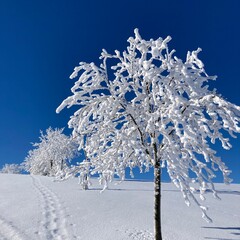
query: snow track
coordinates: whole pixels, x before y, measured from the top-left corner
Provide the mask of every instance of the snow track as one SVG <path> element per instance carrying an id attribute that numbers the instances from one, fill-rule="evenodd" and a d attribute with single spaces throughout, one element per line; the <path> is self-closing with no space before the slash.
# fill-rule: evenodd
<path id="1" fill-rule="evenodd" d="M 28 239 L 16 228 L 12 223 L 7 221 L 0 216 L 0 240 L 23 240 Z"/>
<path id="2" fill-rule="evenodd" d="M 99 194 L 98 180 L 93 178 L 91 190 L 81 191 L 77 185 L 78 179 L 74 178 L 60 183 L 54 183 L 52 178 L 47 177 L 11 174 L 0 174 L 0 240 L 98 240 L 154 240 L 153 219 L 153 184 L 148 182 L 125 181 L 116 187 L 113 183 L 103 194 Z M 239 203 L 240 184 L 234 184 L 227 186 L 220 184 L 216 184 L 216 188 L 221 194 L 222 201 L 216 201 L 209 193 L 204 204 L 209 207 L 209 214 L 215 221 L 211 224 L 207 224 L 202 218 L 198 207 L 194 205 L 187 207 L 181 197 L 181 193 L 177 192 L 173 184 L 163 183 L 162 219 L 164 224 L 162 229 L 164 240 L 200 240 L 213 239 L 240 240 L 240 231 L 239 224 L 240 220 Z"/>
<path id="3" fill-rule="evenodd" d="M 129 236 L 127 237 L 133 240 L 154 240 L 154 238 L 153 234 L 149 231 L 137 229 L 126 229 L 125 233 Z"/>
<path id="4" fill-rule="evenodd" d="M 39 193 L 41 198 L 41 205 L 43 217 L 43 221 L 41 222 L 39 231 L 35 234 L 38 234 L 40 239 L 49 240 L 67 240 L 75 238 L 70 236 L 67 230 L 66 223 L 66 214 L 65 214 L 62 206 L 58 197 L 58 196 L 42 183 L 40 179 L 34 176 L 32 176 L 33 184 L 35 188 Z"/>

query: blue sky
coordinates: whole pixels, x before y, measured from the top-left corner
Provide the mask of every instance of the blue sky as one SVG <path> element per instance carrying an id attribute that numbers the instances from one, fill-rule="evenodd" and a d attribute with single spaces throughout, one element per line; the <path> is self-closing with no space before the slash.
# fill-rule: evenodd
<path id="1" fill-rule="evenodd" d="M 110 52 L 116 49 L 122 50 L 127 46 L 126 39 L 133 34 L 134 28 L 139 28 L 141 34 L 145 39 L 172 36 L 170 47 L 176 49 L 176 55 L 184 59 L 188 50 L 194 50 L 200 47 L 204 50 L 200 56 L 209 75 L 218 75 L 218 79 L 214 85 L 225 98 L 234 103 L 240 105 L 240 85 L 239 68 L 240 38 L 240 13 L 239 15 L 240 1 L 236 0 L 222 1 L 217 0 L 187 1 L 172 0 L 168 1 L 156 0 L 123 0 L 119 1 L 105 0 L 80 1 L 76 0 L 21 0 L 0 0 L 0 111 L 1 115 L 0 122 L 1 129 L 0 146 L 0 166 L 5 163 L 19 163 L 23 161 L 31 147 L 30 142 L 37 142 L 40 129 L 44 130 L 50 126 L 55 127 L 66 127 L 69 117 L 74 110 L 65 110 L 57 115 L 54 111 L 64 98 L 70 95 L 70 89 L 73 84 L 69 77 L 74 67 L 81 61 L 97 61 L 103 47 Z M 219 146 L 216 147 L 223 159 L 233 171 L 232 176 L 236 182 L 240 183 L 240 134 L 238 140 L 233 139 L 233 149 L 229 151 L 221 150 Z M 141 177 L 149 178 L 150 174 Z M 71 132 L 66 129 L 66 133 Z"/>

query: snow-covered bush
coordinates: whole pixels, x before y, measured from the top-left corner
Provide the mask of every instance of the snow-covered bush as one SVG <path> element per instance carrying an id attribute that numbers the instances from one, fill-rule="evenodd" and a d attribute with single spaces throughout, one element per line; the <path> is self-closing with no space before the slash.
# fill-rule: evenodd
<path id="1" fill-rule="evenodd" d="M 200 198 L 204 199 L 203 194 L 207 187 L 218 197 L 212 180 L 215 176 L 214 171 L 221 170 L 225 183 L 232 181 L 229 177 L 230 172 L 210 144 L 219 139 L 224 149 L 229 149 L 231 145 L 226 135 L 230 134 L 234 138 L 234 132 L 239 133 L 240 107 L 227 101 L 214 90 L 210 89 L 206 82 L 216 80 L 216 76 L 208 76 L 204 69 L 204 65 L 198 56 L 201 49 L 187 53 L 186 60 L 182 60 L 174 55 L 175 50 L 169 51 L 168 44 L 172 37 L 143 40 L 136 28 L 135 36 L 128 39 L 129 45 L 123 54 L 116 50 L 113 55 L 104 50 L 101 55 L 102 63 L 99 67 L 93 63 L 80 62 L 69 78 L 78 78 L 71 90 L 73 95 L 63 101 L 56 111 L 60 112 L 63 108 L 78 105 L 79 109 L 72 115 L 68 124 L 73 130 L 72 134 L 79 144 L 79 149 L 84 149 L 90 162 L 90 173 L 100 175 L 100 180 L 107 188 L 107 184 L 115 174 L 124 180 L 126 168 L 137 167 L 147 169 L 154 167 L 155 183 L 155 225 L 156 239 L 162 239 L 159 232 L 160 226 L 160 208 L 161 168 L 166 168 L 171 180 L 182 192 L 185 202 L 189 205 L 191 199 L 199 206 L 205 219 L 210 221 L 206 214 L 206 208 L 201 205 L 193 193 L 195 189 L 190 185 L 198 183 L 200 191 Z"/>
<path id="2" fill-rule="evenodd" d="M 0 168 L 0 173 L 14 174 L 18 174 L 21 173 L 22 169 L 22 167 L 20 165 L 16 164 L 5 164 L 2 168 L 1 170 Z"/>
<path id="3" fill-rule="evenodd" d="M 40 142 L 32 144 L 36 148 L 29 151 L 28 155 L 24 162 L 25 170 L 31 173 L 37 175 L 45 175 L 50 176 L 63 175 L 66 170 L 69 161 L 76 156 L 77 152 L 77 146 L 75 142 L 72 138 L 67 136 L 63 133 L 63 129 L 52 129 L 51 127 L 46 130 L 46 135 L 41 130 Z"/>

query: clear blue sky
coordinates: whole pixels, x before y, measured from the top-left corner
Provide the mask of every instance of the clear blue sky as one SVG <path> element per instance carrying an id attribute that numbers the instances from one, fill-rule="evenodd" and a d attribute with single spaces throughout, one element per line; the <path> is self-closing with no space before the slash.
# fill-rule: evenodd
<path id="1" fill-rule="evenodd" d="M 205 64 L 207 72 L 211 75 L 219 75 L 215 86 L 221 94 L 231 102 L 240 105 L 240 79 L 239 75 L 240 37 L 240 1 L 236 0 L 222 1 L 218 0 L 188 1 L 180 0 L 123 0 L 119 1 L 107 0 L 94 0 L 90 1 L 72 0 L 0 0 L 0 111 L 1 115 L 0 120 L 1 131 L 0 140 L 0 166 L 5 163 L 21 163 L 31 147 L 30 142 L 37 142 L 40 129 L 44 130 L 50 126 L 55 127 L 66 127 L 72 110 L 65 110 L 58 115 L 54 112 L 62 100 L 70 94 L 70 88 L 74 82 L 68 78 L 79 61 L 97 61 L 103 47 L 110 51 L 117 49 L 122 50 L 127 46 L 126 39 L 133 34 L 133 29 L 137 27 L 144 38 L 152 38 L 172 36 L 170 47 L 177 50 L 176 55 L 181 58 L 185 58 L 186 52 L 201 47 L 203 51 L 200 56 Z M 232 175 L 236 182 L 240 183 L 240 134 L 239 139 L 232 141 L 233 149 L 229 151 L 222 150 L 217 146 L 219 153 L 230 168 L 234 171 Z"/>

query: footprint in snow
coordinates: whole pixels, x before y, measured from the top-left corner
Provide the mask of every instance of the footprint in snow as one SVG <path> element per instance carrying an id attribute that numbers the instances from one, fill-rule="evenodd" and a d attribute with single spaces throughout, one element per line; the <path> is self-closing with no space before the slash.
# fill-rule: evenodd
<path id="1" fill-rule="evenodd" d="M 130 236 L 130 239 L 135 240 L 154 240 L 154 236 L 153 235 L 150 231 L 138 229 L 128 229 L 124 232 L 128 235 L 129 238 Z"/>
<path id="2" fill-rule="evenodd" d="M 38 235 L 41 239 L 48 240 L 63 240 L 76 239 L 76 236 L 74 236 L 70 233 L 68 232 L 68 228 L 66 223 L 67 221 L 67 215 L 64 210 L 63 206 L 61 204 L 60 200 L 56 194 L 50 189 L 41 182 L 40 178 L 39 178 L 32 176 L 33 184 L 33 185 L 36 190 L 40 195 L 41 199 L 41 206 L 43 219 L 42 219 L 39 231 L 34 234 Z"/>

